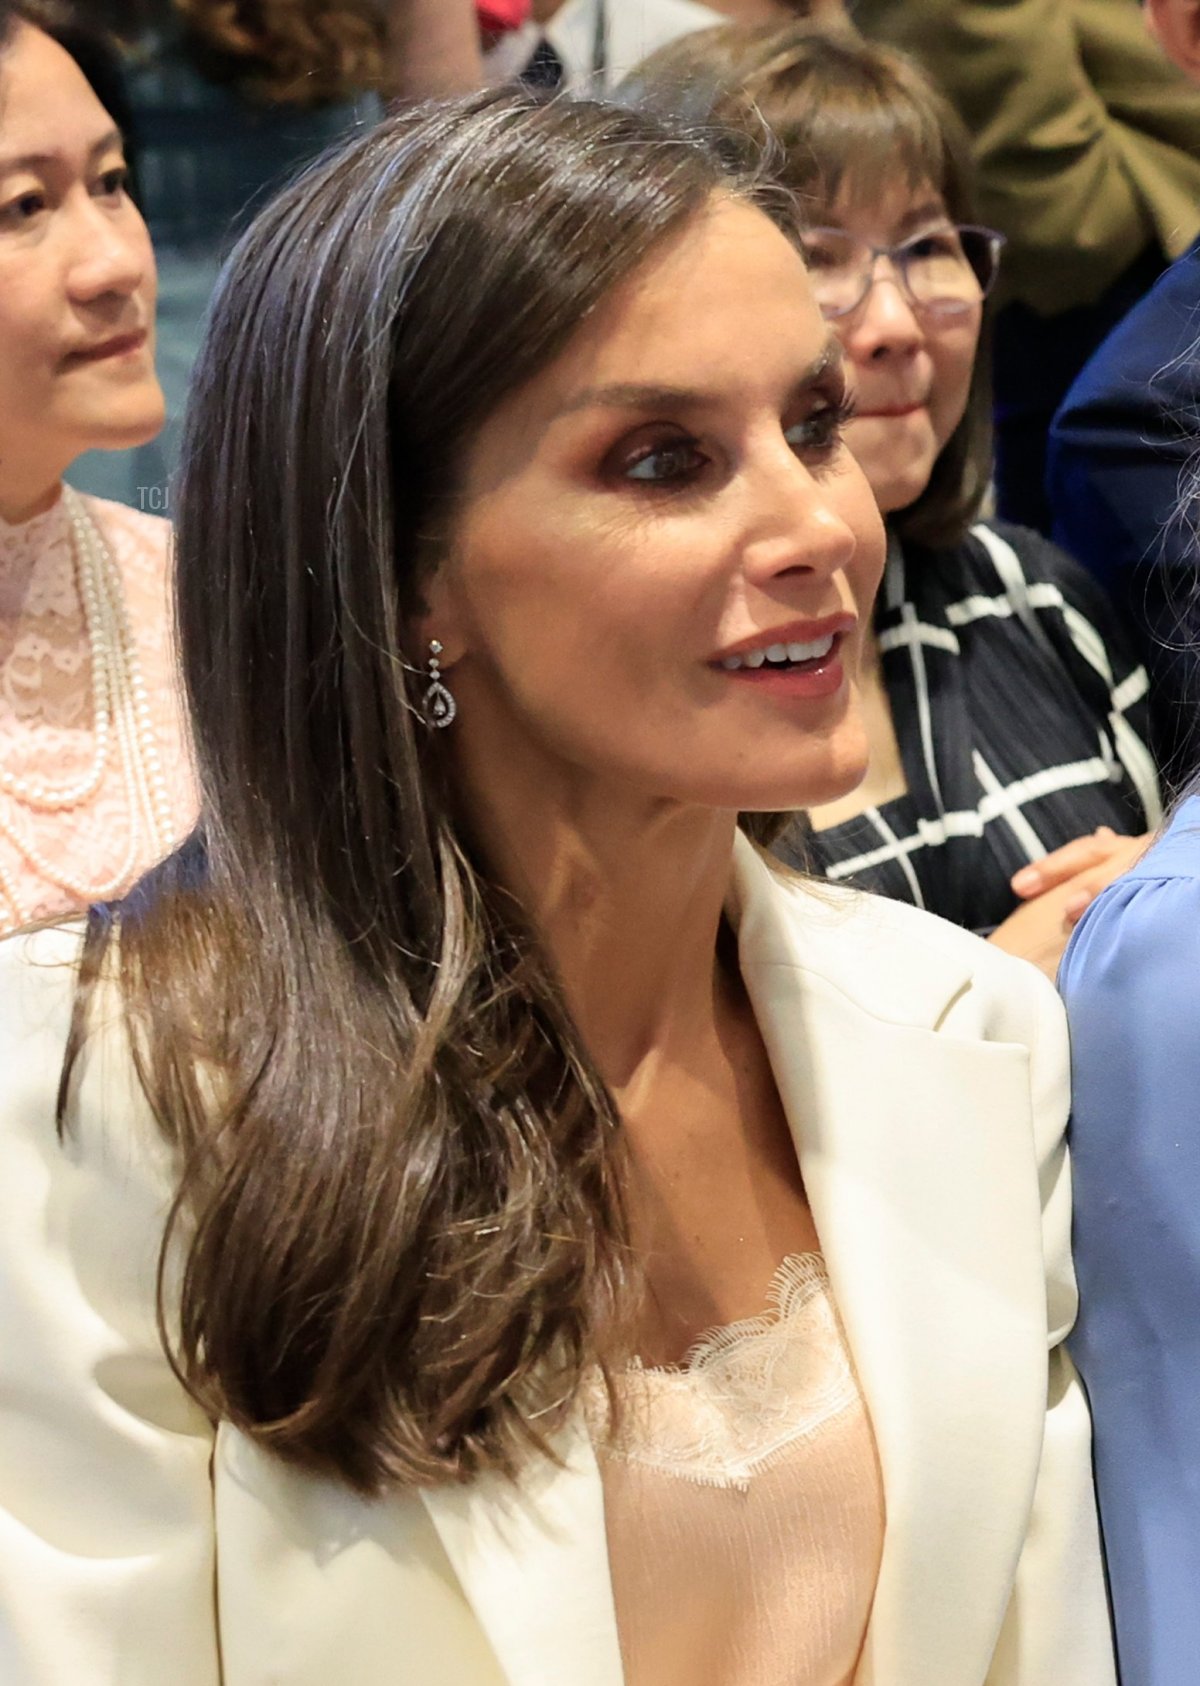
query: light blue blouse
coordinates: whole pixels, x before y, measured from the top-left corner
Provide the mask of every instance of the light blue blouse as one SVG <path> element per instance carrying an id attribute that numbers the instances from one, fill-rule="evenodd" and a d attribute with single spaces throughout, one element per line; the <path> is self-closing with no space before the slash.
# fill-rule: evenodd
<path id="1" fill-rule="evenodd" d="M 1183 802 L 1165 834 L 1138 866 L 1108 889 L 1087 911 L 1070 944 L 1059 976 L 1072 1031 L 1075 1254 L 1081 1300 L 1071 1350 L 1088 1390 L 1094 1419 L 1096 1470 L 1123 1686 L 1187 1686 L 1200 1680 L 1200 795 Z"/>

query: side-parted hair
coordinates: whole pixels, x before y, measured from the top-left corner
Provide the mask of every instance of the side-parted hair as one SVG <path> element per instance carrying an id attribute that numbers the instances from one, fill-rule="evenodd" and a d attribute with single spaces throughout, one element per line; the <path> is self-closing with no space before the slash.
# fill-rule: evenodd
<path id="1" fill-rule="evenodd" d="M 0 84 L 2 80 L 2 60 L 19 22 L 29 24 L 53 39 L 73 58 L 99 100 L 125 138 L 127 161 L 134 176 L 136 161 L 132 153 L 135 126 L 127 92 L 120 55 L 115 42 L 103 25 L 66 0 L 0 0 Z M 2 113 L 2 89 L 0 85 L 0 109 Z"/>
<path id="2" fill-rule="evenodd" d="M 236 248 L 217 291 L 187 420 L 175 547 L 180 648 L 202 794 L 198 836 L 109 915 L 92 916 L 59 1117 L 69 1130 L 71 1063 L 86 1039 L 91 984 L 116 974 L 143 1088 L 182 1168 L 159 1283 L 161 1332 L 179 1374 L 202 1404 L 284 1458 L 368 1490 L 513 1470 L 557 1426 L 636 1295 L 622 1197 L 623 1140 L 616 1108 L 568 1015 L 560 989 L 519 906 L 488 875 L 485 841 L 469 835 L 446 766 L 446 734 L 423 727 L 417 634 L 423 585 L 452 544 L 463 461 L 480 426 L 506 397 L 549 364 L 608 292 L 725 193 L 791 219 L 790 199 L 708 144 L 629 110 L 508 90 L 401 114 L 315 168 L 265 210 Z"/>
<path id="3" fill-rule="evenodd" d="M 841 200 L 869 208 L 896 182 L 909 191 L 929 186 L 941 196 L 951 221 L 970 224 L 976 217 L 970 139 L 957 114 L 914 61 L 902 53 L 865 40 L 851 29 L 803 21 L 749 28 L 726 24 L 680 37 L 649 57 L 624 83 L 620 96 L 646 108 L 674 112 L 695 123 L 711 120 L 758 138 L 765 127 L 778 145 L 771 171 L 797 197 L 804 220 L 815 226 Z M 939 455 L 925 491 L 907 508 L 888 517 L 900 537 L 932 547 L 958 543 L 977 515 L 990 479 L 992 459 L 991 381 L 986 327 L 976 359 L 964 418 Z"/>

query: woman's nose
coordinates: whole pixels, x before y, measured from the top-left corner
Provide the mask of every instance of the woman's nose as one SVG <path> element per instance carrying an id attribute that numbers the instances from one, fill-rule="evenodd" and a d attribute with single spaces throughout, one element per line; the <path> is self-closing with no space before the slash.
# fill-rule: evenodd
<path id="1" fill-rule="evenodd" d="M 68 288 L 73 301 L 84 304 L 96 302 L 106 296 L 129 297 L 143 285 L 153 261 L 148 241 L 135 215 L 121 218 L 118 223 L 93 205 L 90 214 L 79 213 L 70 233 L 71 247 L 68 271 Z"/>
<path id="2" fill-rule="evenodd" d="M 785 446 L 784 451 L 763 467 L 753 494 L 755 505 L 752 535 L 745 551 L 747 577 L 761 586 L 786 573 L 827 578 L 846 567 L 855 554 L 858 540 L 855 528 L 842 507 L 846 494 L 839 479 L 836 493 L 822 476 L 817 476 Z"/>
<path id="3" fill-rule="evenodd" d="M 924 343 L 924 334 L 914 307 L 904 293 L 899 277 L 891 267 L 877 266 L 871 287 L 859 308 L 841 330 L 839 337 L 851 356 L 878 360 L 889 355 L 905 355 L 919 348 Z"/>

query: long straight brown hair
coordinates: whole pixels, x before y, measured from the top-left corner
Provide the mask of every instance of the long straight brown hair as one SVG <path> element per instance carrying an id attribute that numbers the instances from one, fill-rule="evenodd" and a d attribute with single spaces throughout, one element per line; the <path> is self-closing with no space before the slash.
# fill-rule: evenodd
<path id="1" fill-rule="evenodd" d="M 458 478 L 474 432 L 500 401 L 553 359 L 604 294 L 725 191 L 762 203 L 786 223 L 789 202 L 710 146 L 628 111 L 507 91 L 396 117 L 300 181 L 266 210 L 237 247 L 217 293 L 188 416 L 176 541 L 179 637 L 203 801 L 198 837 L 108 917 L 91 919 L 73 1048 L 81 1045 L 94 981 L 117 974 L 142 1084 L 182 1166 L 159 1291 L 163 1337 L 181 1376 L 202 1403 L 284 1457 L 371 1491 L 389 1482 L 438 1482 L 516 1466 L 559 1422 L 628 1300 L 619 1120 L 520 909 L 492 883 L 459 818 L 442 735 L 423 727 L 411 624 L 453 527 Z"/>

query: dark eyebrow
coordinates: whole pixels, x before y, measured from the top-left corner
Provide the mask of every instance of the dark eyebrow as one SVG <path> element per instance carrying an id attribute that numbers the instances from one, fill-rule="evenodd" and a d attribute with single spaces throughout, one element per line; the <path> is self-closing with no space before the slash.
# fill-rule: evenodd
<path id="1" fill-rule="evenodd" d="M 946 207 L 939 197 L 914 206 L 899 219 L 894 228 L 894 235 L 900 239 L 906 238 L 910 230 L 927 224 L 949 224 L 952 220 Z M 825 214 L 828 220 L 816 222 L 813 226 L 847 233 L 844 224 L 836 219 L 831 211 Z"/>
<path id="2" fill-rule="evenodd" d="M 62 161 L 62 153 L 29 153 L 13 156 L 0 156 L 0 172 L 8 173 L 24 170 L 36 170 L 54 166 Z M 114 127 L 94 143 L 89 150 L 89 162 L 115 146 L 123 150 L 124 140 L 119 130 Z"/>
<path id="3" fill-rule="evenodd" d="M 951 220 L 944 204 L 939 200 L 931 200 L 910 210 L 900 220 L 897 226 L 897 233 L 902 236 L 911 229 L 931 223 L 949 223 Z"/>
<path id="4" fill-rule="evenodd" d="M 720 402 L 716 395 L 698 390 L 651 383 L 617 383 L 583 390 L 556 411 L 552 421 L 585 408 L 611 408 L 640 410 L 662 408 L 702 408 Z M 841 344 L 832 333 L 821 351 L 800 374 L 792 386 L 792 394 L 798 394 L 819 384 L 842 365 L 844 359 Z"/>

